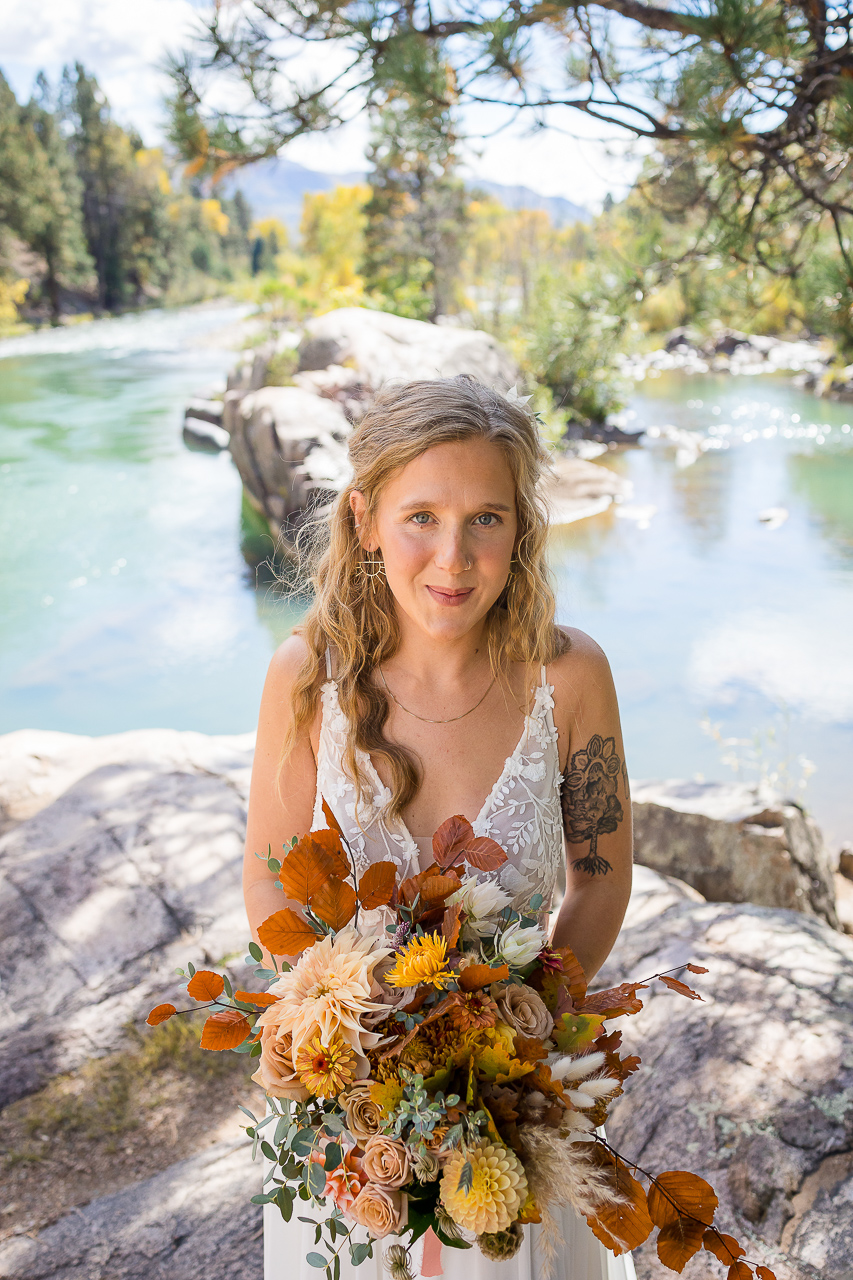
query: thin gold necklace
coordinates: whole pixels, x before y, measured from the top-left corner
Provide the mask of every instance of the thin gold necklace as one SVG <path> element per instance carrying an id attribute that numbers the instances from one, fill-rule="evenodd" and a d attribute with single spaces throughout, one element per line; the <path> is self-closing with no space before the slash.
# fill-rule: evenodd
<path id="1" fill-rule="evenodd" d="M 493 678 L 483 695 L 474 705 L 462 714 L 445 719 L 432 719 L 419 715 L 403 705 L 390 689 L 381 667 L 377 669 L 387 692 L 397 706 L 406 713 L 423 722 L 433 724 L 448 724 L 462 719 L 473 713 L 485 700 L 495 683 L 496 677 Z"/>

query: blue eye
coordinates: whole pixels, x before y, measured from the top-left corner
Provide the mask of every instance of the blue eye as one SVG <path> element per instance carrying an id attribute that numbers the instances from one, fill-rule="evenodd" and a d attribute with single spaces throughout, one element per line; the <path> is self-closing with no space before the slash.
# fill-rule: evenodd
<path id="1" fill-rule="evenodd" d="M 482 527 L 491 527 L 493 522 L 499 522 L 499 519 L 495 513 L 483 513 L 476 518 L 476 523 L 481 523 L 481 528 Z M 482 523 L 483 522 L 489 522 L 487 523 Z"/>
<path id="2" fill-rule="evenodd" d="M 425 512 L 419 512 L 412 517 L 413 521 L 419 524 L 423 527 L 423 525 L 429 522 L 430 518 L 429 514 Z"/>

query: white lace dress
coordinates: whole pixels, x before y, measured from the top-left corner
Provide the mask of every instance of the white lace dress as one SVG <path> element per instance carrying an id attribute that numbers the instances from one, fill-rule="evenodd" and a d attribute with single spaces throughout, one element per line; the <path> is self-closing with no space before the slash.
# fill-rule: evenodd
<path id="1" fill-rule="evenodd" d="M 526 910 L 531 898 L 540 893 L 546 908 L 550 902 L 564 855 L 559 787 L 561 781 L 557 733 L 553 719 L 553 686 L 547 684 L 545 667 L 519 742 L 472 825 L 476 835 L 493 837 L 508 854 L 508 861 L 493 875 L 510 895 L 517 910 Z M 392 860 L 404 878 L 419 872 L 419 848 L 401 819 L 388 823 L 378 815 L 390 796 L 367 754 L 359 758 L 359 769 L 374 785 L 373 799 L 363 803 L 357 815 L 354 786 L 342 767 L 347 725 L 339 704 L 337 686 L 331 675 L 321 690 L 322 716 L 317 763 L 318 774 L 313 829 L 325 827 L 322 800 L 330 806 L 352 848 L 359 873 L 375 861 Z M 636 1280 L 631 1256 L 614 1257 L 596 1240 L 585 1221 L 568 1209 L 560 1214 L 564 1246 L 550 1272 L 549 1280 Z M 521 1251 L 509 1261 L 490 1262 L 477 1250 L 441 1249 L 440 1273 L 430 1266 L 425 1274 L 443 1274 L 446 1280 L 545 1280 L 547 1273 L 536 1245 L 540 1227 L 526 1226 Z M 297 1208 L 290 1223 L 285 1223 L 275 1205 L 264 1207 L 264 1280 L 316 1280 L 320 1273 L 304 1260 L 315 1247 L 313 1228 L 297 1221 Z M 386 1280 L 381 1256 L 393 1236 L 374 1248 L 374 1257 L 353 1268 L 345 1247 L 341 1252 L 341 1280 Z M 385 926 L 380 912 L 361 916 L 366 928 Z M 422 1240 L 411 1250 L 417 1274 L 421 1276 Z"/>

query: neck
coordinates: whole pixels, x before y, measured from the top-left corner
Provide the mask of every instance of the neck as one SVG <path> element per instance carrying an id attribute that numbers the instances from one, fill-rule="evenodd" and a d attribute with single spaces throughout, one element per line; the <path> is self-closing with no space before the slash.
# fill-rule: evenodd
<path id="1" fill-rule="evenodd" d="M 489 668 L 487 634 L 485 624 L 462 637 L 452 640 L 436 639 L 404 623 L 401 627 L 401 642 L 396 653 L 383 667 L 390 672 L 397 672 L 418 683 L 424 683 L 434 688 L 468 682 L 478 674 L 485 674 Z"/>

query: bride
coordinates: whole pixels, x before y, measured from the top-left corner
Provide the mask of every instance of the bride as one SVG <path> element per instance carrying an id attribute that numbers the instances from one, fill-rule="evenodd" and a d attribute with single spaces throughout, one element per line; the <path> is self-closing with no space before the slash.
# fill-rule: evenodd
<path id="1" fill-rule="evenodd" d="M 605 655 L 585 633 L 555 626 L 555 603 L 545 568 L 547 519 L 537 488 L 544 457 L 535 420 L 523 407 L 466 376 L 386 387 L 350 437 L 353 476 L 329 516 L 328 540 L 314 572 L 315 599 L 302 626 L 273 656 L 262 698 L 250 798 L 244 881 L 246 907 L 252 931 L 283 905 L 274 877 L 254 851 L 277 850 L 294 835 L 326 825 L 321 802 L 328 804 L 352 846 L 360 872 L 373 861 L 392 859 L 406 878 L 432 862 L 431 834 L 450 815 L 461 813 L 509 854 L 496 877 L 518 911 L 530 915 L 529 900 L 540 894 L 545 917 L 564 866 L 567 887 L 551 933 L 554 946 L 570 945 L 591 980 L 611 950 L 623 920 L 632 881 L 630 807 L 615 691 Z M 431 1231 L 411 1250 L 418 1274 L 457 1280 L 538 1280 L 546 1274 L 532 1225 L 520 1252 L 509 1261 L 489 1261 L 476 1250 L 441 1249 Z M 615 1258 L 599 1244 L 584 1221 L 567 1209 L 560 1215 L 564 1244 L 552 1280 L 634 1280 L 631 1257 Z M 317 1280 L 305 1257 L 314 1246 L 313 1228 L 265 1206 L 265 1280 Z M 341 1257 L 343 1280 L 382 1280 L 382 1248 L 357 1268 Z"/>

